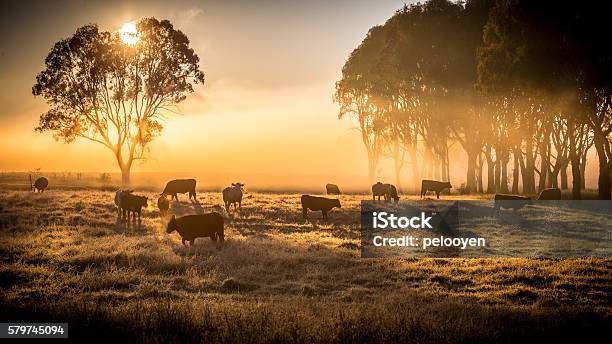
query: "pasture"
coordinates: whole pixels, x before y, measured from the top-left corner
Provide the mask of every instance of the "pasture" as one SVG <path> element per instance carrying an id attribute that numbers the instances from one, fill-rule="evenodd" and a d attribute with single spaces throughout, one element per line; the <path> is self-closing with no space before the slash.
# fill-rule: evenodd
<path id="1" fill-rule="evenodd" d="M 168 219 L 160 219 L 156 203 L 158 192 L 135 192 L 149 197 L 140 228 L 118 223 L 111 190 L 51 190 L 41 195 L 19 190 L 0 190 L 0 321 L 39 320 L 69 322 L 71 339 L 95 336 L 99 339 L 120 335 L 128 341 L 160 341 L 283 342 L 385 342 L 396 341 L 424 343 L 541 340 L 562 342 L 607 335 L 612 324 L 612 259 L 430 259 L 361 259 L 359 253 L 359 201 L 371 197 L 366 195 L 339 195 L 343 208 L 331 210 L 328 223 L 321 223 L 321 212 L 309 212 L 309 221 L 302 220 L 300 194 L 246 193 L 241 210 L 226 215 L 220 192 L 198 192 L 196 201 L 188 201 L 186 195 L 179 195 L 180 202 L 171 202 L 170 214 L 182 215 L 216 211 L 226 216 L 225 243 L 221 249 L 208 239 L 198 239 L 194 248 L 184 248 L 177 233 L 169 235 L 164 231 Z"/>

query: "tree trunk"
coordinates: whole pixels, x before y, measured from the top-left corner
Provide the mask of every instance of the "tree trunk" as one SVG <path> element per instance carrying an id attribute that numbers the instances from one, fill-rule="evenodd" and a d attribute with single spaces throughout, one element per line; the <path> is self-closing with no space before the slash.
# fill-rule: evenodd
<path id="1" fill-rule="evenodd" d="M 548 180 L 547 187 L 554 188 L 558 188 L 558 177 L 559 171 L 553 170 L 555 171 L 551 172 L 550 173 L 548 176 Z"/>
<path id="2" fill-rule="evenodd" d="M 572 120 L 568 121 L 569 144 L 569 159 L 571 164 L 572 176 L 572 200 L 581 200 L 581 185 L 580 157 L 576 150 L 578 149 L 576 140 L 577 132 L 576 123 Z"/>
<path id="3" fill-rule="evenodd" d="M 477 191 L 476 188 L 476 174 L 475 176 L 476 168 L 477 154 L 476 154 L 472 152 L 467 152 L 468 156 L 467 178 L 466 183 L 466 188 L 468 193 L 474 193 Z"/>
<path id="4" fill-rule="evenodd" d="M 368 158 L 368 171 L 369 183 L 372 184 L 374 183 L 376 169 L 376 165 L 373 160 L 369 155 Z"/>
<path id="5" fill-rule="evenodd" d="M 500 182 L 499 189 L 501 193 L 507 193 L 509 192 L 508 187 L 508 172 L 507 170 L 508 160 L 506 155 L 503 160 L 502 158 L 501 161 L 501 178 Z"/>
<path id="6" fill-rule="evenodd" d="M 599 165 L 598 192 L 598 199 L 604 200 L 608 200 L 612 199 L 610 178 L 610 173 L 604 140 L 607 138 L 602 137 L 595 132 L 594 142 L 598 157 Z"/>
<path id="7" fill-rule="evenodd" d="M 490 146 L 487 146 L 487 150 L 485 155 L 487 164 L 487 190 L 486 192 L 490 194 L 495 193 L 496 189 L 495 182 L 495 166 L 494 162 L 492 158 L 492 151 Z"/>
<path id="8" fill-rule="evenodd" d="M 417 155 L 416 146 L 415 146 L 411 148 L 410 148 L 409 152 L 411 160 L 412 166 L 412 182 L 414 189 L 417 193 L 419 189 L 419 172 L 417 160 Z"/>
<path id="9" fill-rule="evenodd" d="M 567 168 L 567 164 L 563 164 L 563 168 L 562 166 L 560 173 L 561 177 L 561 189 L 563 190 L 567 190 L 568 188 L 568 181 Z"/>
<path id="10" fill-rule="evenodd" d="M 478 156 L 478 192 L 480 193 L 484 193 L 483 180 L 483 164 L 482 153 L 479 153 Z"/>
<path id="11" fill-rule="evenodd" d="M 433 154 L 432 165 L 433 171 L 432 175 L 433 175 L 435 180 L 440 180 L 440 166 L 439 162 L 440 160 L 438 155 L 437 154 Z"/>
<path id="12" fill-rule="evenodd" d="M 519 192 L 519 176 L 520 178 L 519 169 L 519 159 L 515 152 L 514 154 L 513 152 L 513 161 L 514 159 L 513 168 L 513 177 L 512 194 L 518 194 Z"/>
<path id="13" fill-rule="evenodd" d="M 586 190 L 586 176 L 587 158 L 587 154 L 581 154 L 576 156 L 580 157 L 578 158 L 579 162 L 580 182 L 581 188 L 582 190 Z"/>
<path id="14" fill-rule="evenodd" d="M 549 145 L 545 141 L 541 147 L 541 159 L 539 180 L 538 187 L 538 192 L 540 192 L 546 188 L 547 182 L 547 174 L 550 166 L 549 155 L 548 156 L 549 149 Z M 548 141 L 550 136 L 545 136 Z"/>
<path id="15" fill-rule="evenodd" d="M 535 160 L 532 154 L 531 148 L 527 150 L 527 155 L 524 168 L 523 169 L 523 193 L 528 194 L 535 194 Z"/>
<path id="16" fill-rule="evenodd" d="M 123 166 L 121 167 L 122 181 L 122 187 L 129 187 L 130 183 L 130 166 Z"/>
<path id="17" fill-rule="evenodd" d="M 497 153 L 497 150 L 496 152 L 496 161 L 494 167 L 495 171 L 494 172 L 495 176 L 494 185 L 494 191 L 496 192 L 500 190 L 501 188 L 501 183 L 502 165 L 502 161 L 501 157 L 502 155 Z M 507 185 L 506 188 L 507 190 Z"/>

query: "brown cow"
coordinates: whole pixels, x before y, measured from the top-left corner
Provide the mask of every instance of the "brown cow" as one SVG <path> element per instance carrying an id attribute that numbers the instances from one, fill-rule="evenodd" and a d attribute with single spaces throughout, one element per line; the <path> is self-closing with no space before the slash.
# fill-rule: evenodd
<path id="1" fill-rule="evenodd" d="M 322 211 L 322 215 L 323 221 L 327 221 L 327 213 L 332 209 L 336 207 L 341 209 L 341 205 L 339 199 L 331 199 L 327 198 L 308 195 L 301 195 L 301 203 L 303 210 L 303 216 L 306 220 L 308 210 L 317 211 Z"/>
<path id="2" fill-rule="evenodd" d="M 440 193 L 445 189 L 449 189 L 453 186 L 449 183 L 451 182 L 446 182 L 431 180 L 422 180 L 422 184 L 421 193 L 420 192 L 421 199 L 429 191 L 434 191 L 436 194 L 437 199 L 441 198 L 440 197 Z"/>

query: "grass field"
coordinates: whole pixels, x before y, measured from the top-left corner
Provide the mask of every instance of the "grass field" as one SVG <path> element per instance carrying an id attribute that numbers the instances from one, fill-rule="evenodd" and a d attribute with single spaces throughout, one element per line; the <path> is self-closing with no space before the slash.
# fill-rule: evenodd
<path id="1" fill-rule="evenodd" d="M 83 190 L 53 190 L 40 194 L 17 190 L 0 192 L 0 321 L 36 320 L 69 322 L 71 339 L 93 336 L 97 339 L 120 337 L 127 341 L 312 342 L 403 342 L 428 343 L 515 342 L 526 339 L 565 342 L 608 337 L 612 322 L 612 259 L 361 259 L 359 247 L 359 203 L 364 195 L 341 195 L 342 209 L 332 211 L 326 224 L 320 222 L 320 213 L 310 213 L 310 222 L 302 219 L 298 194 L 248 193 L 238 214 L 224 214 L 220 192 L 198 193 L 198 202 L 188 202 L 185 196 L 171 204 L 171 213 L 177 216 L 217 210 L 226 216 L 226 241 L 222 248 L 205 239 L 198 239 L 192 249 L 183 247 L 177 234 L 165 234 L 166 219 L 160 219 L 155 203 L 157 193 L 145 193 L 150 199 L 140 227 L 118 223 L 111 191 Z"/>

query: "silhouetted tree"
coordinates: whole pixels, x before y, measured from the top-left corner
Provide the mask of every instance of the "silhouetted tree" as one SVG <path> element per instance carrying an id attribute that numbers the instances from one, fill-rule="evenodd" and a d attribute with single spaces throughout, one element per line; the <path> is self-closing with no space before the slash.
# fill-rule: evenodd
<path id="1" fill-rule="evenodd" d="M 67 143 L 82 138 L 102 144 L 113 152 L 122 173 L 122 183 L 128 184 L 133 160 L 144 159 L 149 144 L 162 130 L 162 119 L 176 111 L 176 104 L 184 100 L 187 94 L 193 92 L 193 83 L 204 83 L 204 74 L 199 68 L 199 58 L 189 46 L 189 39 L 180 31 L 175 29 L 169 21 L 146 18 L 137 22 L 138 41 L 132 45 L 125 43 L 118 32 L 100 31 L 96 25 L 91 24 L 79 28 L 73 36 L 56 43 L 45 60 L 45 69 L 37 75 L 32 91 L 35 96 L 42 96 L 50 106 L 50 110 L 41 115 L 37 132 L 51 131 L 56 139 L 60 139 Z"/>
<path id="2" fill-rule="evenodd" d="M 567 97 L 584 107 L 584 111 L 576 110 L 580 107 L 574 104 L 562 115 L 566 118 L 571 136 L 581 132 L 577 128 L 586 123 L 594 133 L 594 142 L 599 160 L 599 199 L 610 199 L 610 169 L 612 164 L 610 146 L 610 136 L 612 129 L 612 110 L 610 100 L 612 93 L 612 49 L 610 45 L 601 43 L 608 40 L 607 16 L 610 9 L 607 2 L 574 2 L 569 5 L 555 1 L 499 0 L 491 11 L 484 33 L 485 45 L 479 51 L 479 83 L 491 89 L 500 87 L 523 90 L 531 94 L 534 90 L 558 97 Z M 569 155 L 573 165 L 579 165 L 578 159 L 580 155 L 570 149 Z M 574 183 L 574 196 L 579 197 L 578 183 Z M 577 143 L 578 139 L 569 137 L 570 145 Z M 573 169 L 573 178 L 577 177 L 578 169 Z"/>

